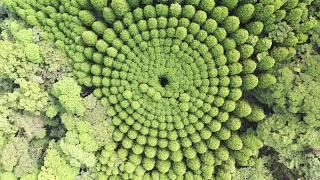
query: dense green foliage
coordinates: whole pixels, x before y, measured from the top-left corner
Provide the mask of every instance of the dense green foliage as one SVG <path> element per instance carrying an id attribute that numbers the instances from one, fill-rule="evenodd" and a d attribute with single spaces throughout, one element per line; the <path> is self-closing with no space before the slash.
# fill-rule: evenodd
<path id="1" fill-rule="evenodd" d="M 44 116 L 51 101 L 48 90 L 52 84 L 62 76 L 67 75 L 71 70 L 67 57 L 61 52 L 54 49 L 52 43 L 42 38 L 37 29 L 26 29 L 23 24 L 11 19 L 8 19 L 1 22 L 0 59 L 0 132 L 1 136 L 0 141 L 0 179 L 16 179 L 13 177 L 36 177 L 43 163 L 42 157 L 47 147 L 49 137 L 54 138 L 59 136 L 54 129 L 48 132 L 47 128 L 51 121 Z"/>
<path id="2" fill-rule="evenodd" d="M 0 57 L 0 179 L 201 179 L 270 179 L 283 176 L 304 177 L 311 180 L 320 177 L 319 140 L 319 108 L 318 103 L 320 99 L 319 48 L 320 43 L 319 0 L 156 0 L 1 0 L 10 17 L 16 15 L 32 28 L 26 29 L 22 23 L 9 18 L 1 22 Z M 285 172 L 277 174 L 271 171 L 278 166 L 286 167 Z"/>

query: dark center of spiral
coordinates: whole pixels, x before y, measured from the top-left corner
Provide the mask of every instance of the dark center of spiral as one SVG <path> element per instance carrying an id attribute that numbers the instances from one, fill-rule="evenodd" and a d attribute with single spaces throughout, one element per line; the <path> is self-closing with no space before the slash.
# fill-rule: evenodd
<path id="1" fill-rule="evenodd" d="M 159 79 L 160 83 L 162 87 L 166 87 L 169 83 L 169 81 L 167 77 L 163 76 L 162 75 Z"/>

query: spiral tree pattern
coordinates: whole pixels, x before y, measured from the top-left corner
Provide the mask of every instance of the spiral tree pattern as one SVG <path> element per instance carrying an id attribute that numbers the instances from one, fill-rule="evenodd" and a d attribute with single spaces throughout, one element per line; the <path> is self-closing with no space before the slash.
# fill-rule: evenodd
<path id="1" fill-rule="evenodd" d="M 246 121 L 261 121 L 264 117 L 263 109 L 251 102 L 247 101 L 242 95 L 257 87 L 265 88 L 275 83 L 275 78 L 266 72 L 274 65 L 274 59 L 268 55 L 261 61 L 256 60 L 257 54 L 267 54 L 273 42 L 263 36 L 265 17 L 261 15 L 268 11 L 268 6 L 252 4 L 248 1 L 226 0 L 217 1 L 209 0 L 160 1 L 156 2 L 149 0 L 114 0 L 110 1 L 100 0 L 63 0 L 57 1 L 18 0 L 5 2 L 22 18 L 31 25 L 39 27 L 48 33 L 48 37 L 56 41 L 56 46 L 65 50 L 73 60 L 75 75 L 81 85 L 94 88 L 94 95 L 101 98 L 115 127 L 113 137 L 119 151 L 125 151 L 128 160 L 123 173 L 128 177 L 138 167 L 142 167 L 147 174 L 159 173 L 172 179 L 180 177 L 210 179 L 214 177 L 228 179 L 236 164 L 249 166 L 251 158 L 261 146 L 261 142 L 251 133 L 239 132 L 242 123 Z"/>

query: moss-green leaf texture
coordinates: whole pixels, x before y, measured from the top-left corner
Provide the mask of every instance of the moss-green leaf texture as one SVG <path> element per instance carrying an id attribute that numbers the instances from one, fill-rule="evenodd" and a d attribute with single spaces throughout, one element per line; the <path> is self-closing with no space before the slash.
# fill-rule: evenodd
<path id="1" fill-rule="evenodd" d="M 100 98 L 114 126 L 113 139 L 116 143 L 114 150 L 121 151 L 128 160 L 122 172 L 105 172 L 106 177 L 117 176 L 128 179 L 138 175 L 164 177 L 172 179 L 181 178 L 210 179 L 214 177 L 218 179 L 230 179 L 236 165 L 245 166 L 251 164 L 251 159 L 262 146 L 262 142 L 251 132 L 240 131 L 242 123 L 246 121 L 255 122 L 262 120 L 265 116 L 262 108 L 248 100 L 251 90 L 258 88 L 264 89 L 276 83 L 276 78 L 268 72 L 274 65 L 276 60 L 268 54 L 273 45 L 272 39 L 267 36 L 267 32 L 273 28 L 272 23 L 281 18 L 280 10 L 285 11 L 291 8 L 285 1 L 249 0 L 180 0 L 176 1 L 126 0 L 4 0 L 5 5 L 32 26 L 37 26 L 47 33 L 48 37 L 55 41 L 58 48 L 65 50 L 73 60 L 74 75 L 81 85 L 94 88 L 94 95 Z M 287 18 L 289 23 L 295 21 L 293 15 Z"/>

